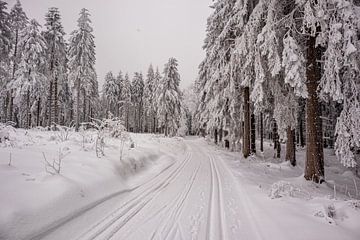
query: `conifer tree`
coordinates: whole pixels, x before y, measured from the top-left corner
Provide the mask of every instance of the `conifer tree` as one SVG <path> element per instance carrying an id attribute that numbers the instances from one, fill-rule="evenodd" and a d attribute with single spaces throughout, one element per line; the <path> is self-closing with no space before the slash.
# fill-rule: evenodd
<path id="1" fill-rule="evenodd" d="M 11 49 L 11 26 L 8 12 L 7 11 L 7 3 L 2 0 L 0 0 L 0 110 L 1 116 L 0 114 L 0 119 L 4 121 L 8 120 L 8 117 L 6 117 L 7 108 L 9 96 L 6 86 L 9 80 L 10 76 L 8 71 L 10 62 L 9 56 Z"/>
<path id="2" fill-rule="evenodd" d="M 165 136 L 174 136 L 176 133 L 179 127 L 181 115 L 181 93 L 179 89 L 180 80 L 180 76 L 177 69 L 178 63 L 175 58 L 170 58 L 164 69 L 164 75 L 160 83 L 158 91 L 159 91 L 157 100 L 159 109 L 158 108 L 161 123 L 164 130 Z"/>
<path id="3" fill-rule="evenodd" d="M 14 101 L 19 110 L 20 122 L 20 126 L 27 128 L 31 127 L 32 118 L 31 107 L 37 100 L 38 96 L 41 96 L 45 88 L 45 77 L 40 69 L 46 62 L 45 52 L 46 48 L 45 40 L 40 33 L 40 26 L 36 20 L 31 20 L 30 23 L 21 33 L 19 45 L 21 54 L 21 61 L 18 68 L 15 73 L 15 79 L 9 85 L 10 89 L 15 90 L 15 97 Z"/>
<path id="4" fill-rule="evenodd" d="M 80 105 L 82 100 L 83 106 L 82 112 L 83 114 L 82 120 L 86 121 L 86 106 L 91 103 L 91 100 L 95 100 L 97 96 L 97 79 L 95 69 L 95 47 L 93 29 L 91 26 L 90 14 L 87 9 L 82 9 L 78 21 L 78 29 L 71 32 L 70 44 L 68 53 L 69 57 L 69 66 L 71 87 L 73 91 L 74 103 L 75 103 L 76 127 L 77 131 L 79 129 L 81 118 L 81 110 Z"/>
<path id="5" fill-rule="evenodd" d="M 66 72 L 66 43 L 64 38 L 65 34 L 61 21 L 61 16 L 58 8 L 52 7 L 47 11 L 45 18 L 45 31 L 42 33 L 46 41 L 47 47 L 47 59 L 48 63 L 46 69 L 46 75 L 48 79 L 48 92 L 47 111 L 48 123 L 49 127 L 52 123 L 59 124 L 59 89 L 67 83 Z"/>

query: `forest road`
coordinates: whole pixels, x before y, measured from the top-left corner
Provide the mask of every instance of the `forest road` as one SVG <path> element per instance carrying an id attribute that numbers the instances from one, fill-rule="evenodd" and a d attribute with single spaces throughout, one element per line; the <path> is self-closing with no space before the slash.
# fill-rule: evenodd
<path id="1" fill-rule="evenodd" d="M 235 180 L 232 172 L 213 146 L 208 145 L 204 139 L 185 139 L 186 149 L 183 156 L 178 156 L 176 162 L 151 179 L 130 191 L 125 192 L 81 213 L 69 220 L 34 238 L 35 239 L 53 239 L 101 240 L 114 239 L 125 240 L 159 239 L 180 240 L 197 239 L 201 240 L 254 239 L 265 239 L 261 233 L 253 211 L 260 208 L 253 204 L 239 182 Z"/>

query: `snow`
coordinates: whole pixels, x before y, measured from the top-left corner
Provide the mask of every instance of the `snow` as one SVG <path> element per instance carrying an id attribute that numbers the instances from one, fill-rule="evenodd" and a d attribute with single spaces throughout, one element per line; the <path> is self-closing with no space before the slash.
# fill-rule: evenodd
<path id="1" fill-rule="evenodd" d="M 338 162 L 332 151 L 325 151 L 326 183 L 321 185 L 304 180 L 303 173 L 305 150 L 300 148 L 297 152 L 298 167 L 293 167 L 287 162 L 273 158 L 273 150 L 271 144 L 265 141 L 265 152 L 244 160 L 239 152 L 228 152 L 201 138 L 169 138 L 148 134 L 130 134 L 136 147 L 130 148 L 130 142 L 127 142 L 122 160 L 120 160 L 120 141 L 113 138 L 105 138 L 105 156 L 101 158 L 96 157 L 94 146 L 95 132 L 86 130 L 86 141 L 83 147 L 83 138 L 80 133 L 72 133 L 68 141 L 60 141 L 56 132 L 16 129 L 9 132 L 10 142 L 0 144 L 0 194 L 0 239 L 182 239 L 359 239 L 360 235 L 360 197 L 355 185 L 360 186 L 360 179 Z M 60 174 L 51 175 L 45 171 L 42 153 L 50 160 L 58 158 L 60 148 L 63 153 L 68 153 L 62 162 Z M 8 164 L 10 153 L 12 157 L 11 165 Z M 9 144 L 15 139 L 18 144 Z"/>
<path id="2" fill-rule="evenodd" d="M 18 129 L 14 132 L 8 130 L 12 144 L 8 142 L 1 143 L 0 152 L 0 191 L 2 196 L 0 202 L 1 209 L 0 214 L 0 239 L 27 239 L 34 234 L 39 233 L 78 213 L 94 206 L 112 197 L 135 187 L 138 182 L 130 181 L 131 177 L 137 176 L 137 181 L 146 179 L 172 164 L 174 156 L 166 154 L 166 150 L 171 148 L 173 153 L 181 150 L 182 146 L 176 139 L 166 140 L 148 135 L 144 141 L 141 135 L 133 136 L 135 148 L 130 150 L 127 145 L 121 162 L 120 159 L 120 141 L 115 139 L 110 139 L 106 141 L 105 157 L 100 159 L 96 157 L 94 146 L 95 132 L 87 132 L 87 143 L 82 148 L 82 135 L 73 133 L 67 142 L 60 142 L 56 133 L 34 130 L 28 131 Z M 62 163 L 60 175 L 52 175 L 46 172 L 42 153 L 44 153 L 48 161 L 58 158 L 59 151 L 68 152 Z M 8 165 L 11 153 L 11 166 Z M 151 170 L 152 174 L 147 174 Z"/>

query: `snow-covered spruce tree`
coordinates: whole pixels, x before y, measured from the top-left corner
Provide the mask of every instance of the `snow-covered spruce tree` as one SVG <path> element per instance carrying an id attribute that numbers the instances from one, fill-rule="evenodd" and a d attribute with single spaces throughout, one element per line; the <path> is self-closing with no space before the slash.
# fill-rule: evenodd
<path id="1" fill-rule="evenodd" d="M 144 117 L 145 125 L 145 131 L 148 132 L 155 132 L 155 122 L 156 120 L 154 106 L 154 95 L 156 87 L 155 84 L 155 73 L 152 65 L 150 65 L 148 69 L 148 70 L 145 83 L 144 98 L 144 109 L 145 119 Z"/>
<path id="2" fill-rule="evenodd" d="M 320 97 L 325 100 L 330 99 L 342 103 L 343 109 L 337 122 L 336 129 L 337 138 L 335 144 L 336 154 L 341 162 L 348 167 L 354 167 L 360 162 L 356 162 L 355 151 L 360 148 L 360 126 L 359 122 L 360 112 L 360 41 L 360 17 L 358 13 L 360 6 L 356 6 L 353 1 L 347 0 L 336 1 L 330 0 L 325 4 L 312 6 L 309 2 L 310 7 L 315 7 L 325 9 L 323 16 L 316 16 L 321 26 L 321 32 L 318 33 L 317 42 L 321 44 L 325 49 L 323 56 L 323 74 L 319 82 Z M 309 10 L 309 15 L 317 13 Z M 310 21 L 309 17 L 304 20 Z M 310 28 L 315 29 L 312 24 Z"/>
<path id="3" fill-rule="evenodd" d="M 17 67 L 21 60 L 20 55 L 21 57 L 21 54 L 18 49 L 19 49 L 20 34 L 26 26 L 28 23 L 28 19 L 25 13 L 22 8 L 21 1 L 17 0 L 10 12 L 11 33 L 12 37 L 12 46 L 11 61 L 12 63 L 11 76 L 13 80 L 15 76 L 15 72 L 17 69 Z M 8 90 L 7 101 L 7 119 L 11 121 L 13 120 L 13 95 L 11 89 L 9 92 Z"/>
<path id="4" fill-rule="evenodd" d="M 4 122 L 8 120 L 7 113 L 7 104 L 9 97 L 6 86 L 10 78 L 9 73 L 9 68 L 10 60 L 9 56 L 11 48 L 11 26 L 8 12 L 7 11 L 7 3 L 1 0 L 0 1 L 0 120 L 4 121 Z"/>
<path id="5" fill-rule="evenodd" d="M 154 133 L 157 133 L 159 129 L 159 116 L 158 112 L 159 106 L 158 108 L 158 103 L 157 99 L 159 99 L 159 95 L 160 93 L 159 88 L 162 78 L 162 76 L 160 72 L 158 67 L 157 67 L 155 72 L 154 79 L 154 93 L 153 99 L 152 108 L 154 111 Z"/>
<path id="6" fill-rule="evenodd" d="M 48 126 L 59 123 L 59 92 L 62 91 L 61 87 L 67 84 L 66 67 L 66 43 L 64 38 L 65 34 L 61 21 L 61 16 L 58 8 L 53 7 L 48 10 L 45 16 L 45 29 L 42 33 L 46 41 L 47 46 L 47 50 L 46 54 L 47 60 L 46 75 L 48 79 L 48 83 L 47 87 L 48 91 L 47 108 L 47 122 Z"/>
<path id="7" fill-rule="evenodd" d="M 76 126 L 76 130 L 79 130 L 81 118 L 81 100 L 83 105 L 82 114 L 82 120 L 85 121 L 87 112 L 86 111 L 87 102 L 91 103 L 92 99 L 96 101 L 97 88 L 97 78 L 95 68 L 95 47 L 93 31 L 91 25 L 90 14 L 87 9 L 82 9 L 78 21 L 78 29 L 71 33 L 70 44 L 68 52 L 69 64 L 69 77 L 74 99 L 75 110 L 76 120 L 75 118 Z M 91 112 L 91 107 L 89 106 L 90 110 Z"/>
<path id="8" fill-rule="evenodd" d="M 131 96 L 133 107 L 134 127 L 134 132 L 143 132 L 143 123 L 144 103 L 144 81 L 142 73 L 136 72 L 134 75 L 133 80 L 131 85 L 132 87 L 131 92 Z"/>
<path id="9" fill-rule="evenodd" d="M 235 146 L 239 142 L 241 121 L 238 119 L 241 117 L 240 110 L 241 105 L 240 101 L 239 94 L 235 89 L 239 82 L 240 78 L 237 71 L 231 63 L 232 54 L 234 50 L 236 37 L 241 34 L 248 10 L 247 9 L 248 1 L 227 1 L 219 0 L 213 4 L 214 12 L 208 19 L 207 36 L 205 40 L 204 48 L 206 51 L 206 59 L 200 64 L 199 77 L 196 88 L 201 98 L 201 100 L 195 115 L 198 128 L 201 128 L 210 133 L 214 133 L 215 142 L 217 142 L 217 135 L 222 136 L 223 132 L 223 128 L 227 128 L 226 132 L 231 131 L 231 140 Z"/>
<path id="10" fill-rule="evenodd" d="M 129 133 L 130 129 L 130 123 L 131 109 L 132 103 L 131 99 L 132 95 L 131 91 L 132 89 L 131 82 L 128 74 L 126 74 L 124 78 L 123 87 L 122 85 L 121 92 L 122 112 L 121 116 L 120 116 L 123 121 L 125 124 L 126 129 Z"/>
<path id="11" fill-rule="evenodd" d="M 114 77 L 112 72 L 108 72 L 105 77 L 105 81 L 103 87 L 103 98 L 105 101 L 106 107 L 105 105 L 106 111 L 106 118 L 109 118 L 109 114 L 110 114 L 115 117 L 118 100 L 119 92 L 120 92 L 119 87 L 119 86 L 116 81 L 116 78 Z"/>
<path id="12" fill-rule="evenodd" d="M 41 70 L 42 65 L 46 64 L 46 59 L 45 55 L 46 47 L 45 40 L 40 33 L 40 26 L 36 20 L 31 20 L 29 25 L 21 32 L 19 45 L 21 54 L 21 61 L 15 73 L 15 79 L 9 84 L 9 88 L 15 92 L 14 102 L 19 109 L 20 123 L 21 127 L 29 128 L 31 126 L 32 118 L 31 119 L 32 114 L 33 104 L 37 103 L 37 98 L 42 95 L 45 89 L 45 83 L 46 79 Z"/>
<path id="13" fill-rule="evenodd" d="M 161 125 L 164 130 L 165 136 L 174 136 L 178 130 L 180 121 L 181 113 L 181 93 L 179 88 L 180 80 L 180 76 L 177 69 L 178 63 L 175 58 L 170 58 L 168 62 L 164 68 L 164 75 L 159 85 L 158 92 L 157 97 L 158 95 L 157 103 L 158 101 L 158 112 L 160 120 Z"/>
<path id="14" fill-rule="evenodd" d="M 115 116 L 118 118 L 123 115 L 123 97 L 124 79 L 123 75 L 121 71 L 120 70 L 115 80 L 115 82 L 117 86 L 118 90 L 117 95 L 117 100 L 115 108 Z"/>

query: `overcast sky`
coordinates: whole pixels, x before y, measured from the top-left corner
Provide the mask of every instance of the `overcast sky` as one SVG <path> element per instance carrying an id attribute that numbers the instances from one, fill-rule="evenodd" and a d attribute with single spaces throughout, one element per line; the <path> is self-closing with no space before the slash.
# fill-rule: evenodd
<path id="1" fill-rule="evenodd" d="M 58 7 L 62 15 L 62 21 L 67 35 L 76 28 L 79 11 L 84 7 L 90 10 L 96 41 L 97 60 L 96 67 L 100 84 L 102 86 L 104 76 L 109 70 L 117 74 L 119 70 L 127 72 L 132 76 L 135 71 L 142 71 L 145 75 L 150 63 L 162 70 L 169 57 L 176 57 L 179 62 L 179 69 L 182 80 L 181 87 L 186 87 L 196 79 L 199 64 L 204 57 L 204 53 L 202 49 L 203 41 L 205 37 L 206 21 L 211 12 L 211 0 L 21 0 L 24 9 L 29 18 L 36 18 L 40 24 L 44 24 L 44 17 L 48 7 Z M 10 9 L 16 0 L 7 0 Z"/>

